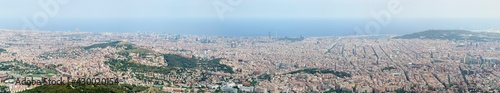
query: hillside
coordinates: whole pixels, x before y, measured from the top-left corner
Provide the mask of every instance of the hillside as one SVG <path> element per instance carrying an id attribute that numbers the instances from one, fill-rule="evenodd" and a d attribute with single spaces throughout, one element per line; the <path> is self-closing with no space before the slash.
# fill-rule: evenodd
<path id="1" fill-rule="evenodd" d="M 96 48 L 104 48 L 108 47 L 117 48 L 123 48 L 123 50 L 119 52 L 118 53 L 118 54 L 123 55 L 129 55 L 130 53 L 147 54 L 152 54 L 156 52 L 151 50 L 150 50 L 139 47 L 134 44 L 128 42 L 122 41 L 116 41 L 107 43 L 94 44 L 89 46 L 83 47 L 84 50 L 88 50 Z"/>
<path id="2" fill-rule="evenodd" d="M 351 74 L 345 72 L 337 71 L 326 69 L 311 68 L 307 68 L 307 69 L 298 70 L 287 73 L 285 74 L 295 74 L 300 73 L 315 74 L 333 74 L 339 77 L 343 78 L 347 77 L 351 77 Z"/>
<path id="3" fill-rule="evenodd" d="M 78 47 L 47 52 L 39 56 L 41 58 L 45 60 L 52 60 L 60 58 L 64 58 L 77 60 L 81 60 L 81 58 L 93 58 L 103 60 L 103 66 L 109 67 L 109 70 L 104 73 L 87 73 L 84 75 L 89 75 L 98 76 L 106 74 L 114 74 L 123 77 L 129 77 L 132 79 L 146 81 L 155 85 L 176 85 L 174 84 L 165 84 L 162 82 L 172 82 L 173 80 L 157 76 L 162 75 L 164 76 L 169 75 L 175 75 L 181 77 L 174 77 L 184 81 L 176 81 L 176 83 L 188 82 L 207 81 L 208 77 L 212 77 L 213 73 L 234 74 L 233 67 L 220 63 L 225 58 L 201 58 L 194 56 L 188 57 L 176 54 L 170 54 L 160 53 L 131 43 L 120 41 L 114 41 L 116 42 L 101 43 L 82 47 Z M 62 69 L 69 66 L 62 65 L 62 66 L 56 68 Z M 124 92 L 122 91 L 106 91 L 109 92 Z M 80 61 L 84 63 L 89 61 Z M 60 73 L 69 73 L 63 71 Z M 101 56 L 94 56 L 96 55 L 103 55 Z M 153 89 L 148 91 L 155 91 Z M 68 75 L 74 75 L 73 73 Z M 89 92 L 95 92 L 94 90 Z"/>
<path id="4" fill-rule="evenodd" d="M 97 48 L 104 48 L 109 47 L 118 48 L 122 48 L 124 49 L 116 53 L 126 59 L 111 58 L 105 62 L 108 65 L 115 71 L 126 71 L 129 69 L 140 72 L 144 73 L 149 72 L 162 73 L 166 74 L 174 70 L 182 70 L 184 71 L 189 70 L 193 70 L 197 69 L 199 70 L 218 71 L 222 71 L 226 73 L 234 73 L 232 67 L 219 63 L 222 58 L 220 58 L 209 60 L 203 59 L 199 59 L 195 57 L 189 58 L 174 54 L 164 54 L 158 53 L 154 51 L 142 48 L 130 43 L 121 41 L 117 41 L 113 42 L 105 43 L 91 45 L 82 48 L 86 50 Z M 163 63 L 158 65 L 146 65 L 142 63 L 138 63 L 137 61 L 146 60 L 152 60 L 155 59 L 164 59 L 162 60 L 150 61 L 156 63 Z M 164 62 L 168 66 L 162 66 Z M 137 60 L 138 57 L 141 60 Z"/>
<path id="5" fill-rule="evenodd" d="M 141 48 L 131 43 L 126 42 L 122 41 L 116 41 L 112 42 L 95 44 L 83 47 L 72 48 L 60 49 L 53 51 L 45 52 L 38 55 L 38 57 L 47 60 L 49 60 L 53 58 L 65 58 L 76 59 L 80 58 L 84 56 L 101 55 L 106 55 L 110 54 L 115 53 L 114 51 L 100 50 L 92 50 L 94 49 L 98 49 L 105 48 L 109 47 L 120 51 L 117 53 L 122 54 L 135 53 L 144 54 L 148 53 L 152 53 L 153 51 Z"/>
<path id="6" fill-rule="evenodd" d="M 12 60 L 14 61 L 10 61 L 0 62 L 0 71 L 11 71 L 12 74 L 25 75 L 34 77 L 49 76 L 49 77 L 55 75 L 59 74 L 59 73 L 55 68 L 59 66 L 53 65 L 49 65 L 45 67 L 39 67 L 35 65 L 30 64 L 17 60 Z"/>
<path id="7" fill-rule="evenodd" d="M 218 71 L 214 69 L 218 69 L 226 73 L 235 73 L 232 69 L 232 67 L 222 64 L 219 63 L 221 59 L 206 60 L 202 60 L 190 58 L 183 57 L 178 55 L 170 54 L 164 54 L 165 62 L 169 65 L 167 66 L 151 66 L 140 64 L 135 62 L 131 62 L 131 60 L 125 60 L 109 59 L 111 60 L 104 62 L 114 71 L 127 71 L 131 70 L 131 71 L 143 73 L 152 72 L 156 73 L 167 74 L 171 72 L 172 71 L 182 71 L 200 69 L 214 71 Z"/>
<path id="8" fill-rule="evenodd" d="M 475 32 L 464 30 L 429 30 L 420 32 L 410 34 L 394 37 L 396 39 L 431 39 L 450 40 L 465 40 L 465 36 L 470 36 L 466 39 L 474 41 L 493 41 L 500 40 L 500 33 L 480 32 Z"/>
<path id="9" fill-rule="evenodd" d="M 85 47 L 83 47 L 83 49 L 88 50 L 94 48 L 100 48 L 113 47 L 118 48 L 122 47 L 127 50 L 134 48 L 134 45 L 130 43 L 122 41 L 113 41 L 115 42 L 104 43 L 96 44 Z"/>
<path id="10" fill-rule="evenodd" d="M 26 90 L 18 93 L 129 93 L 148 92 L 152 90 L 147 88 L 149 87 L 124 84 L 118 85 L 87 85 L 69 84 L 65 84 L 63 85 L 47 85 L 39 86 L 33 89 Z M 167 93 L 157 90 L 153 91 L 156 93 Z"/>

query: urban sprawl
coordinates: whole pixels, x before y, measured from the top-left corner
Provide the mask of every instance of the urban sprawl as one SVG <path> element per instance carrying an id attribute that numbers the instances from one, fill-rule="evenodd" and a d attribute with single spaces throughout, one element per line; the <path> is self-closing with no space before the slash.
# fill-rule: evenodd
<path id="1" fill-rule="evenodd" d="M 171 92 L 214 92 L 218 91 L 237 92 L 277 93 L 282 92 L 320 92 L 335 91 L 360 93 L 365 92 L 395 92 L 399 91 L 416 92 L 497 92 L 500 88 L 500 72 L 497 66 L 500 61 L 500 42 L 496 41 L 482 42 L 460 40 L 400 39 L 380 38 L 369 38 L 357 36 L 293 37 L 259 36 L 238 37 L 216 36 L 183 35 L 154 33 L 104 33 L 41 31 L 0 30 L 0 86 L 6 86 L 8 91 L 17 92 L 32 89 L 40 85 L 15 84 L 18 78 L 32 77 L 38 80 L 45 78 L 59 79 L 63 77 L 80 78 L 118 78 L 120 84 L 132 84 L 157 88 L 162 91 Z"/>

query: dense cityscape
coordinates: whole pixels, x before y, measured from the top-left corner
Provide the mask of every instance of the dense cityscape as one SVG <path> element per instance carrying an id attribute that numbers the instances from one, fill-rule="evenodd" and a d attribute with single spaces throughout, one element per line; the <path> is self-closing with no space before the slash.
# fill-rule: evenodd
<path id="1" fill-rule="evenodd" d="M 242 92 L 270 93 L 291 92 L 299 93 L 334 92 L 376 93 L 387 92 L 415 92 L 419 93 L 424 92 L 500 92 L 500 70 L 496 67 L 500 60 L 500 41 L 490 41 L 422 39 L 395 39 L 390 36 L 383 38 L 376 38 L 368 36 L 350 36 L 296 37 L 274 36 L 270 32 L 269 36 L 243 36 L 239 37 L 186 35 L 155 33 L 96 33 L 73 31 L 31 31 L 2 29 L 0 33 L 0 89 L 12 92 L 20 92 L 34 90 L 42 85 L 24 85 L 16 84 L 17 79 L 27 77 L 38 79 L 45 78 L 58 79 L 62 77 L 79 78 L 118 78 L 119 84 L 123 84 L 146 87 L 140 91 L 179 92 Z"/>

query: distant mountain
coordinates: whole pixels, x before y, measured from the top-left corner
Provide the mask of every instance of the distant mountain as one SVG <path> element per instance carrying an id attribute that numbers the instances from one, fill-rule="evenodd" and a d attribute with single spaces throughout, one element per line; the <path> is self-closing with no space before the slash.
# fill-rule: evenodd
<path id="1" fill-rule="evenodd" d="M 399 36 L 393 37 L 396 39 L 431 39 L 450 40 L 465 40 L 465 37 L 469 37 L 466 39 L 474 41 L 493 41 L 500 40 L 500 33 L 482 32 L 475 32 L 464 30 L 426 30 L 428 31 L 418 32 L 416 33 Z"/>

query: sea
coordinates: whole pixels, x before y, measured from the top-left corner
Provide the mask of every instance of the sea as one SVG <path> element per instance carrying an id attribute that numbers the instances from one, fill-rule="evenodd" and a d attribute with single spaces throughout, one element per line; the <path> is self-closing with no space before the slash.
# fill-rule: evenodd
<path id="1" fill-rule="evenodd" d="M 468 18 L 418 18 L 391 18 L 390 21 L 386 21 L 388 25 L 383 25 L 374 18 L 344 19 L 284 19 L 232 19 L 228 18 L 223 20 L 216 18 L 174 18 L 166 19 L 144 18 L 50 18 L 45 25 L 37 27 L 38 30 L 49 31 L 73 31 L 78 30 L 82 32 L 103 32 L 126 33 L 152 33 L 175 34 L 200 35 L 235 36 L 280 36 L 297 37 L 302 36 L 306 37 L 321 36 L 337 36 L 360 35 L 359 31 L 353 30 L 360 27 L 361 31 L 372 31 L 366 34 L 386 34 L 399 35 L 408 34 L 433 29 L 475 30 L 492 29 L 500 29 L 500 19 L 490 19 L 484 18 L 480 19 Z M 16 29 L 20 30 L 25 23 L 22 19 L 1 19 L 0 25 L 0 29 Z M 379 30 L 374 29 L 379 27 Z"/>

